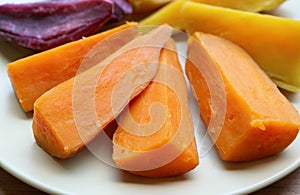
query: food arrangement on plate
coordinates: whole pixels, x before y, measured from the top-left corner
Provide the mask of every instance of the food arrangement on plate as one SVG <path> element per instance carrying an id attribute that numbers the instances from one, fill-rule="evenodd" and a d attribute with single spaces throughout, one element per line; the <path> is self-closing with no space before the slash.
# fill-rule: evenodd
<path id="1" fill-rule="evenodd" d="M 281 92 L 279 88 L 295 93 L 300 92 L 300 36 L 300 21 L 271 15 L 260 12 L 272 10 L 283 4 L 283 0 L 259 0 L 237 1 L 209 0 L 142 1 L 138 0 L 109 0 L 89 1 L 76 0 L 72 1 L 46 1 L 23 4 L 0 4 L 0 35 L 14 44 L 35 50 L 35 54 L 7 63 L 7 73 L 16 96 L 24 112 L 33 112 L 32 121 L 32 130 L 36 143 L 47 153 L 55 158 L 63 159 L 72 158 L 104 131 L 116 122 L 111 140 L 113 149 L 111 155 L 116 167 L 136 175 L 155 178 L 177 176 L 195 169 L 199 163 L 199 149 L 196 136 L 188 100 L 188 87 L 185 80 L 186 75 L 200 110 L 200 114 L 220 159 L 229 162 L 248 162 L 262 159 L 282 153 L 296 138 L 300 128 L 300 116 L 297 110 Z M 173 37 L 182 31 L 187 35 L 187 50 L 185 64 L 181 64 Z M 134 14 L 149 13 L 146 17 L 139 21 L 134 21 Z M 107 25 L 112 25 L 109 29 L 100 30 Z M 113 25 L 117 20 L 118 27 Z"/>

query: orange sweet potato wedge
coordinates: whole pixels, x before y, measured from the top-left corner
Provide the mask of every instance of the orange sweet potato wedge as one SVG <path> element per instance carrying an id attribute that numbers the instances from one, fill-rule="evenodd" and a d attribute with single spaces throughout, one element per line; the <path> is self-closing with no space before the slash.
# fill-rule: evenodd
<path id="1" fill-rule="evenodd" d="M 7 71 L 16 94 L 22 108 L 26 112 L 32 110 L 35 100 L 45 92 L 57 85 L 75 76 L 79 68 L 83 71 L 83 66 L 81 66 L 84 61 L 83 61 L 87 55 L 96 60 L 93 62 L 88 62 L 90 67 L 100 62 L 109 55 L 133 39 L 138 35 L 137 23 L 131 22 L 115 28 L 77 41 L 71 42 L 55 48 L 12 62 L 8 64 Z M 94 47 L 98 47 L 97 53 L 90 54 L 89 51 Z"/>
<path id="2" fill-rule="evenodd" d="M 219 131 L 210 131 L 208 132 L 215 143 L 216 148 L 221 158 L 226 161 L 234 161 L 238 162 L 255 160 L 277 154 L 283 151 L 296 137 L 300 127 L 300 117 L 296 110 L 252 59 L 245 51 L 231 42 L 219 37 L 202 33 L 195 33 L 188 43 L 188 59 L 186 63 L 186 72 L 192 86 L 199 105 L 201 116 L 207 127 L 210 123 L 212 113 L 222 113 L 222 110 L 214 110 L 211 105 L 212 99 L 212 94 L 216 92 L 219 94 L 225 94 L 226 102 L 225 107 L 219 106 L 221 109 L 225 109 L 225 115 L 223 124 Z M 209 75 L 220 75 L 224 88 L 219 84 L 215 84 L 216 78 Z"/>
<path id="3" fill-rule="evenodd" d="M 114 120 L 131 99 L 143 90 L 155 75 L 157 71 L 159 57 L 161 49 L 172 34 L 172 28 L 166 25 L 162 25 L 144 35 L 137 37 L 100 63 L 51 89 L 38 98 L 34 104 L 33 127 L 34 136 L 38 145 L 53 156 L 60 158 L 65 158 L 70 157 L 75 154 L 88 143 L 92 140 L 113 120 Z"/>
<path id="4" fill-rule="evenodd" d="M 199 163 L 197 150 L 194 137 L 194 132 L 193 123 L 188 104 L 186 84 L 183 75 L 178 59 L 175 44 L 173 40 L 169 40 L 161 53 L 158 73 L 145 90 L 131 101 L 128 109 L 122 112 L 118 121 L 118 127 L 113 137 L 113 159 L 117 166 L 122 169 L 138 175 L 157 178 L 175 176 L 185 173 L 195 168 Z"/>

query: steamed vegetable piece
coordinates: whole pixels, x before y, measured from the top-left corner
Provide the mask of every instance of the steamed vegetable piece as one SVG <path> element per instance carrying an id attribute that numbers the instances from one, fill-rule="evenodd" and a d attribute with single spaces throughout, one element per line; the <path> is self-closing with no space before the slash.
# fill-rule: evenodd
<path id="1" fill-rule="evenodd" d="M 117 20 L 117 21 L 122 19 L 125 15 L 130 14 L 133 12 L 133 8 L 132 7 L 128 2 L 127 0 L 113 0 L 114 4 L 113 14 L 110 20 L 113 21 Z"/>
<path id="2" fill-rule="evenodd" d="M 129 0 L 129 2 L 133 7 L 134 14 L 135 13 L 150 13 L 167 4 L 168 3 L 174 1 L 172 0 Z"/>
<path id="3" fill-rule="evenodd" d="M 49 90 L 36 100 L 34 105 L 33 130 L 36 141 L 44 150 L 54 156 L 61 158 L 66 158 L 75 154 L 105 128 L 110 122 L 114 120 L 131 99 L 143 90 L 155 75 L 157 71 L 159 57 L 161 49 L 172 34 L 172 28 L 168 26 L 163 25 L 142 36 L 136 38 L 114 53 L 100 63 L 72 78 Z"/>
<path id="4" fill-rule="evenodd" d="M 236 9 L 247 11 L 256 12 L 273 10 L 286 0 L 190 0 L 196 2 L 203 3 L 211 5 L 226 7 Z M 168 3 L 174 3 L 179 0 L 129 0 L 129 1 L 133 6 L 135 12 L 138 13 L 143 13 L 152 11 L 163 6 Z M 164 16 L 160 18 L 164 20 Z M 175 9 L 173 13 L 176 13 Z M 177 17 L 179 16 L 175 16 L 173 17 Z"/>
<path id="5" fill-rule="evenodd" d="M 152 14 L 141 21 L 140 20 L 140 25 L 160 25 L 166 23 L 177 29 L 184 30 L 183 27 L 183 22 L 180 13 L 181 8 L 184 2 L 186 2 L 186 0 L 177 0 L 170 3 Z"/>
<path id="6" fill-rule="evenodd" d="M 249 53 L 258 64 L 276 84 L 280 87 L 290 91 L 300 91 L 300 38 L 299 34 L 300 30 L 300 21 L 263 14 L 261 14 L 246 12 L 191 2 L 186 2 L 182 7 L 181 12 L 181 16 L 184 21 L 184 29 L 191 34 L 198 31 L 212 34 L 220 36 L 229 40 L 240 46 Z"/>
<path id="7" fill-rule="evenodd" d="M 53 87 L 75 76 L 78 71 L 82 71 L 100 62 L 108 56 L 133 39 L 138 35 L 137 23 L 131 22 L 95 35 L 62 45 L 52 49 L 9 63 L 7 67 L 7 71 L 17 97 L 21 106 L 25 112 L 33 110 L 33 105 L 36 99 L 44 93 Z M 88 53 L 91 49 L 94 53 Z M 94 46 L 98 49 L 93 49 Z"/>
<path id="8" fill-rule="evenodd" d="M 300 117 L 296 110 L 271 81 L 248 54 L 244 50 L 228 40 L 212 35 L 201 33 L 195 33 L 188 43 L 188 59 L 186 65 L 186 73 L 190 81 L 195 95 L 199 104 L 201 117 L 206 125 L 209 125 L 212 112 L 221 112 L 221 110 L 213 110 L 211 107 L 212 95 L 211 97 L 212 90 L 220 94 L 225 93 L 220 90 L 220 85 L 213 84 L 216 78 L 210 76 L 217 72 L 221 75 L 225 89 L 226 98 L 225 119 L 220 132 L 212 131 L 208 132 L 213 140 L 221 158 L 227 161 L 247 161 L 260 159 L 283 151 L 296 137 L 300 128 Z"/>
<path id="9" fill-rule="evenodd" d="M 193 123 L 189 108 L 187 95 L 188 94 L 186 85 L 178 58 L 175 44 L 173 40 L 169 40 L 160 54 L 160 62 L 158 71 L 155 77 L 143 92 L 142 92 L 130 102 L 128 110 L 120 115 L 119 125 L 113 137 L 113 159 L 118 167 L 138 175 L 149 177 L 166 177 L 179 175 L 187 172 L 195 168 L 199 163 L 197 150 L 194 135 Z"/>
<path id="10" fill-rule="evenodd" d="M 276 8 L 286 0 L 190 0 L 190 1 L 194 2 L 207 4 L 217 6 L 230 8 L 240 10 L 253 12 L 268 11 L 272 10 Z M 184 22 L 181 17 L 180 10 L 184 2 L 189 1 L 187 0 L 171 0 L 170 3 L 151 15 L 141 21 L 141 25 L 158 25 L 162 24 L 167 23 L 171 25 L 176 28 L 182 29 L 182 26 Z M 147 9 L 145 3 L 139 3 L 139 0 L 131 0 L 133 4 L 133 7 L 139 10 L 143 10 Z M 147 2 L 147 4 L 151 4 L 155 5 L 160 1 L 152 0 L 142 2 Z"/>
<path id="11" fill-rule="evenodd" d="M 125 5 L 122 1 L 118 0 L 114 9 L 114 1 L 109 0 L 63 0 L 59 1 L 55 0 L 48 0 L 39 2 L 15 4 L 4 4 L 0 5 L 0 35 L 7 39 L 6 40 L 15 42 L 21 46 L 37 50 L 46 50 L 63 44 L 72 41 L 76 40 L 94 33 L 102 26 L 113 17 L 117 19 L 121 18 L 124 14 L 130 12 L 129 5 Z M 119 11 L 113 13 L 114 10 Z M 123 12 L 123 7 L 125 8 Z"/>
<path id="12" fill-rule="evenodd" d="M 284 2 L 286 1 L 284 0 L 192 0 L 192 1 L 206 4 L 223 7 L 235 9 L 240 10 L 253 12 L 270 11 L 276 8 Z"/>

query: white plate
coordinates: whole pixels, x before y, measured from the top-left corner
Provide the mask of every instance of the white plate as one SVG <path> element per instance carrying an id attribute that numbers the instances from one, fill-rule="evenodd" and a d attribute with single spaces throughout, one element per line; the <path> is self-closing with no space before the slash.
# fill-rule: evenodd
<path id="1" fill-rule="evenodd" d="M 50 193 L 87 194 L 164 194 L 168 193 L 177 194 L 218 194 L 249 193 L 260 189 L 282 178 L 300 166 L 299 147 L 300 149 L 300 135 L 282 154 L 262 160 L 249 163 L 225 163 L 220 160 L 213 149 L 206 155 L 200 159 L 200 165 L 194 170 L 183 176 L 165 179 L 147 179 L 130 175 L 112 167 L 98 160 L 89 150 L 85 149 L 72 159 L 66 160 L 58 160 L 51 157 L 38 147 L 34 140 L 31 128 L 32 117 L 31 114 L 25 114 L 21 109 L 15 97 L 6 72 L 6 64 L 9 62 L 29 54 L 27 50 L 16 47 L 2 41 L 0 41 L 0 123 L 0 159 L 1 167 L 25 182 L 37 188 Z M 300 4 L 299 0 L 289 0 L 272 14 L 299 19 L 300 15 L 298 11 Z M 300 94 L 294 94 L 288 93 L 287 96 L 299 111 L 300 109 Z M 180 51 L 184 52 L 186 46 L 182 43 L 178 43 Z"/>

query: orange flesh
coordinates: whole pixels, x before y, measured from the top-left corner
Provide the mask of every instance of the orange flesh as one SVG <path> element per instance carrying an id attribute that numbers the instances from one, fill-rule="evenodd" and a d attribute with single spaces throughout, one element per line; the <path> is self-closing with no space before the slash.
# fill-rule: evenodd
<path id="1" fill-rule="evenodd" d="M 108 124 L 117 116 L 130 100 L 144 89 L 157 72 L 157 64 L 161 49 L 171 35 L 172 29 L 167 26 L 161 26 L 147 34 L 137 38 L 127 44 L 115 53 L 100 63 L 76 76 L 44 93 L 34 104 L 33 130 L 36 141 L 44 150 L 54 156 L 61 158 L 66 158 L 73 155 L 86 144 L 92 140 Z M 160 36 L 156 35 L 163 34 Z"/>
<path id="2" fill-rule="evenodd" d="M 18 60 L 8 64 L 8 74 L 15 91 L 15 93 L 19 101 L 21 106 L 25 112 L 32 110 L 35 100 L 45 92 L 57 85 L 75 76 L 79 68 L 87 54 L 92 55 L 88 52 L 95 46 L 99 47 L 97 55 L 97 61 L 93 62 L 93 64 L 89 63 L 91 66 L 96 64 L 137 36 L 138 31 L 137 28 L 137 23 L 131 22 L 115 28 L 90 37 L 84 38 L 80 40 L 68 43 L 58 47 Z M 109 38 L 110 36 L 119 37 L 118 39 Z"/>
<path id="3" fill-rule="evenodd" d="M 221 131 L 216 140 L 215 145 L 222 159 L 228 161 L 247 161 L 260 159 L 269 156 L 274 155 L 282 151 L 296 138 L 300 125 L 300 117 L 296 110 L 258 66 L 247 53 L 237 46 L 226 40 L 215 36 L 202 33 L 195 33 L 189 41 L 188 56 L 189 61 L 186 64 L 186 73 L 191 83 L 201 111 L 201 116 L 207 127 L 211 119 L 211 108 L 210 104 L 211 100 L 210 92 L 206 80 L 211 80 L 216 78 L 203 76 L 206 70 L 205 66 L 215 66 L 222 76 L 225 88 L 226 100 L 226 111 L 225 120 Z M 197 57 L 202 65 L 196 63 L 192 63 Z M 209 132 L 213 138 L 212 132 Z"/>
<path id="4" fill-rule="evenodd" d="M 195 168 L 199 162 L 193 131 L 193 123 L 188 106 L 187 95 L 187 90 L 181 67 L 178 60 L 175 43 L 173 41 L 169 41 L 161 52 L 159 69 L 157 74 L 153 81 L 149 84 L 145 90 L 130 102 L 129 109 L 121 114 L 118 127 L 114 135 L 113 140 L 114 145 L 113 152 L 113 159 L 118 167 L 138 175 L 149 177 L 167 177 L 182 174 Z"/>

